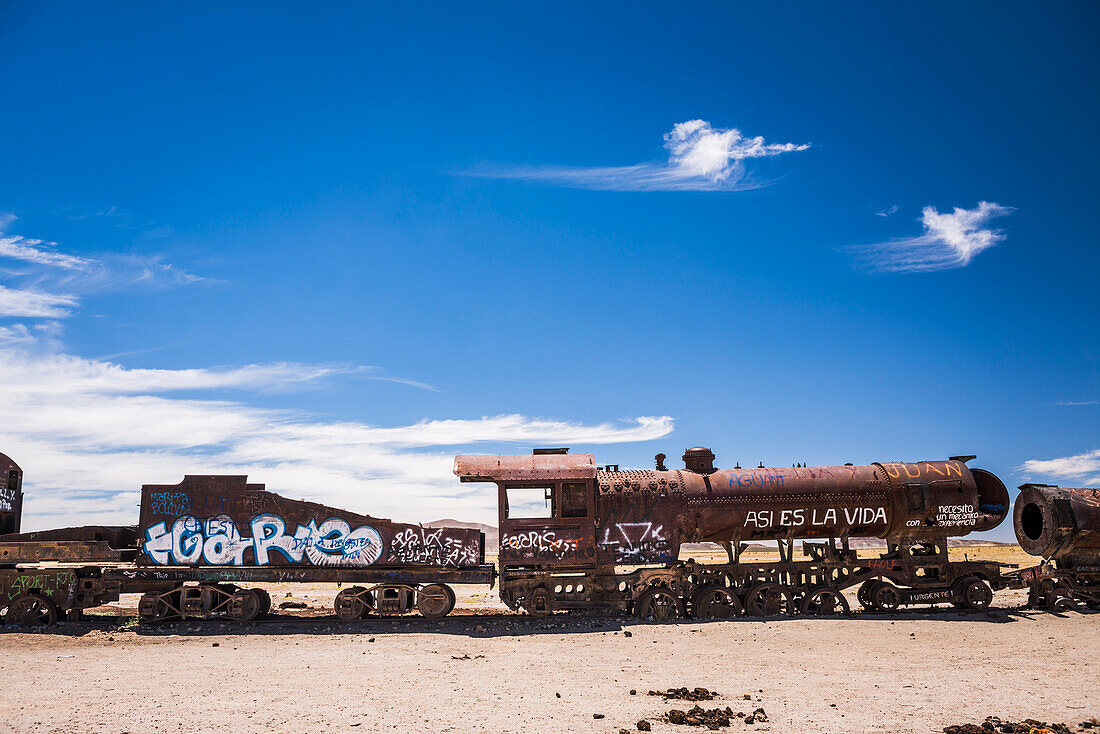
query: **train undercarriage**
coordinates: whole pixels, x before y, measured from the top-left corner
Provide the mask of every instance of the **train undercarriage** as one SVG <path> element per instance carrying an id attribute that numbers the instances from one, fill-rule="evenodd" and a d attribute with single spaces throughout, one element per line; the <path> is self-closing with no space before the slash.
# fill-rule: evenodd
<path id="1" fill-rule="evenodd" d="M 949 561 L 945 543 L 916 542 L 893 545 L 877 558 L 861 558 L 843 542 L 803 543 L 800 549 L 802 558 L 796 559 L 794 540 L 781 541 L 779 562 L 741 562 L 742 548 L 730 551 L 731 563 L 703 564 L 690 560 L 658 568 L 626 568 L 606 566 L 589 569 L 510 568 L 501 575 L 501 597 L 509 607 L 542 616 L 559 610 L 600 608 L 628 612 L 641 620 L 663 622 L 681 618 L 720 619 L 743 615 L 758 617 L 788 614 L 823 616 L 846 614 L 852 611 L 843 591 L 858 586 L 858 602 L 869 611 L 891 612 L 907 605 L 950 603 L 962 609 L 983 610 L 991 604 L 994 590 L 1008 588 L 1001 575 L 1007 564 L 979 561 Z"/>

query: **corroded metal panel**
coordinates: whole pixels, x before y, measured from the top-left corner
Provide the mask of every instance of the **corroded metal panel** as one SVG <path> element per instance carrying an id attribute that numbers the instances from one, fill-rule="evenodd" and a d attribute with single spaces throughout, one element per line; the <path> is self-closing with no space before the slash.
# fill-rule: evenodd
<path id="1" fill-rule="evenodd" d="M 248 484 L 246 476 L 186 476 L 179 485 L 147 485 L 143 487 L 139 530 L 142 536 L 138 565 L 173 566 L 286 566 L 350 568 L 376 566 L 474 567 L 484 560 L 484 535 L 478 530 L 455 528 L 429 528 L 362 515 L 306 501 L 292 500 L 265 490 L 263 484 Z"/>
<path id="2" fill-rule="evenodd" d="M 1063 488 L 1049 485 L 1023 484 L 1014 506 L 1014 529 L 1020 546 L 1030 554 L 1047 558 L 1057 558 L 1085 554 L 1100 557 L 1100 489 L 1082 488 Z"/>
<path id="3" fill-rule="evenodd" d="M 996 526 L 1007 512 L 1007 492 L 991 473 L 971 470 L 959 460 L 911 463 L 891 462 L 867 465 L 713 470 L 698 472 L 683 470 L 633 470 L 597 473 L 597 539 L 605 563 L 665 563 L 677 558 L 680 542 L 740 542 L 800 538 L 856 537 L 911 538 L 955 536 Z"/>
<path id="4" fill-rule="evenodd" d="M 483 481 L 504 482 L 573 479 L 591 479 L 597 475 L 594 454 L 533 454 L 529 455 L 492 455 L 456 456 L 453 471 L 463 481 Z"/>

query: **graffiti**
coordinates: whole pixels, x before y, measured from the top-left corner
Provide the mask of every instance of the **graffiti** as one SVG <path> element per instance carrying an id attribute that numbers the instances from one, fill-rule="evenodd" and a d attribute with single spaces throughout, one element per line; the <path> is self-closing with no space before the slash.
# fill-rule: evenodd
<path id="1" fill-rule="evenodd" d="M 952 590 L 939 590 L 941 591 L 918 592 L 914 592 L 909 595 L 909 601 L 914 602 L 930 602 L 934 601 L 949 600 L 954 596 Z"/>
<path id="2" fill-rule="evenodd" d="M 444 566 L 459 566 L 476 565 L 480 559 L 479 545 L 475 542 L 467 544 L 452 536 L 444 535 L 443 529 L 435 529 L 419 527 L 406 529 L 396 534 L 391 542 L 388 560 L 392 562 L 422 564 Z"/>
<path id="3" fill-rule="evenodd" d="M 51 574 L 28 575 L 24 574 L 15 577 L 8 586 L 7 598 L 12 599 L 28 593 L 45 593 L 52 596 L 57 596 L 59 592 L 64 591 L 71 592 L 77 581 L 76 575 L 71 571 L 59 571 Z"/>
<path id="4" fill-rule="evenodd" d="M 767 472 L 759 473 L 755 472 L 739 474 L 730 474 L 729 487 L 782 487 L 786 477 L 774 472 Z"/>
<path id="5" fill-rule="evenodd" d="M 144 551 L 156 565 L 245 565 L 245 554 L 251 549 L 256 566 L 271 564 L 271 554 L 276 553 L 289 562 L 300 563 L 304 560 L 315 566 L 368 566 L 381 557 L 383 542 L 379 532 L 368 525 L 352 529 L 344 519 L 329 518 L 319 525 L 312 519 L 308 525 L 299 525 L 293 535 L 287 535 L 285 521 L 280 516 L 267 514 L 254 517 L 250 522 L 251 537 L 242 536 L 235 522 L 227 514 L 201 520 L 189 515 L 178 517 L 170 528 L 162 521 L 147 529 Z"/>
<path id="6" fill-rule="evenodd" d="M 584 555 L 580 546 L 580 542 L 577 538 L 559 537 L 554 530 L 532 530 L 527 532 L 509 533 L 503 536 L 500 543 L 502 551 L 512 551 L 527 557 L 531 556 L 557 559 L 578 558 Z"/>
<path id="7" fill-rule="evenodd" d="M 616 562 L 628 563 L 632 562 L 647 563 L 671 560 L 671 546 L 668 540 L 663 534 L 663 526 L 647 522 L 638 523 L 615 523 L 613 534 L 611 527 L 605 528 L 604 537 L 600 544 L 612 552 Z"/>
<path id="8" fill-rule="evenodd" d="M 149 500 L 149 511 L 153 514 L 161 514 L 177 516 L 189 514 L 192 510 L 190 500 L 187 494 L 183 492 L 173 492 L 164 491 L 150 493 Z"/>
<path id="9" fill-rule="evenodd" d="M 894 462 L 888 462 L 881 464 L 891 478 L 900 478 L 904 472 L 905 477 L 914 479 L 934 473 L 942 477 L 963 476 L 960 463 L 953 461 L 948 461 L 939 465 L 929 462 L 921 464 L 913 464 Z"/>
<path id="10" fill-rule="evenodd" d="M 974 525 L 978 523 L 980 516 L 973 505 L 964 504 L 962 505 L 943 505 L 939 506 L 936 517 L 936 524 L 941 527 L 952 527 Z"/>
<path id="11" fill-rule="evenodd" d="M 816 508 L 748 511 L 746 515 L 745 527 L 761 528 L 782 527 L 835 527 L 843 517 L 844 524 L 850 527 L 872 525 L 876 523 L 888 524 L 884 507 L 842 507 L 840 508 Z"/>

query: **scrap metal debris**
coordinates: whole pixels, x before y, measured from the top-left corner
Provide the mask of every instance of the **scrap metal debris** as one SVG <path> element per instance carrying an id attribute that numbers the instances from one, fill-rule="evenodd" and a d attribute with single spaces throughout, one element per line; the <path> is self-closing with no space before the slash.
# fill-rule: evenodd
<path id="1" fill-rule="evenodd" d="M 990 716 L 980 725 L 968 724 L 948 726 L 942 730 L 947 734 L 994 734 L 998 732 L 1002 734 L 1071 734 L 1072 730 L 1065 723 L 1048 723 L 1028 718 L 1019 723 L 1000 720 L 1000 718 Z M 1085 728 L 1085 722 L 1083 722 L 1081 727 Z"/>
<path id="2" fill-rule="evenodd" d="M 665 700 L 705 701 L 713 699 L 721 695 L 716 691 L 711 691 L 702 687 L 697 687 L 693 689 L 683 688 L 670 688 L 663 692 L 652 690 L 648 691 L 650 696 L 663 696 Z"/>
<path id="3" fill-rule="evenodd" d="M 717 708 L 708 710 L 697 705 L 687 711 L 672 708 L 666 715 L 666 719 L 669 723 L 690 726 L 703 726 L 712 730 L 731 726 L 731 721 L 735 718 L 742 719 L 746 725 L 767 722 L 768 718 L 763 709 L 759 708 L 747 715 L 741 712 L 735 712 L 729 707 L 722 709 Z"/>

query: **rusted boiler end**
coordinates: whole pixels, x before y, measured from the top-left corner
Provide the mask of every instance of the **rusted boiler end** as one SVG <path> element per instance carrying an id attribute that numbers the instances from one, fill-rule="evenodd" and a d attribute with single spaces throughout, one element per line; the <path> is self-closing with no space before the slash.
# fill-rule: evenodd
<path id="1" fill-rule="evenodd" d="M 1020 486 L 1020 494 L 1015 503 L 1013 516 L 1014 528 L 1019 544 L 1027 553 L 1049 559 L 1078 555 L 1091 555 L 1100 560 L 1100 489 L 1080 488 L 1066 488 L 1037 484 L 1025 484 Z"/>

